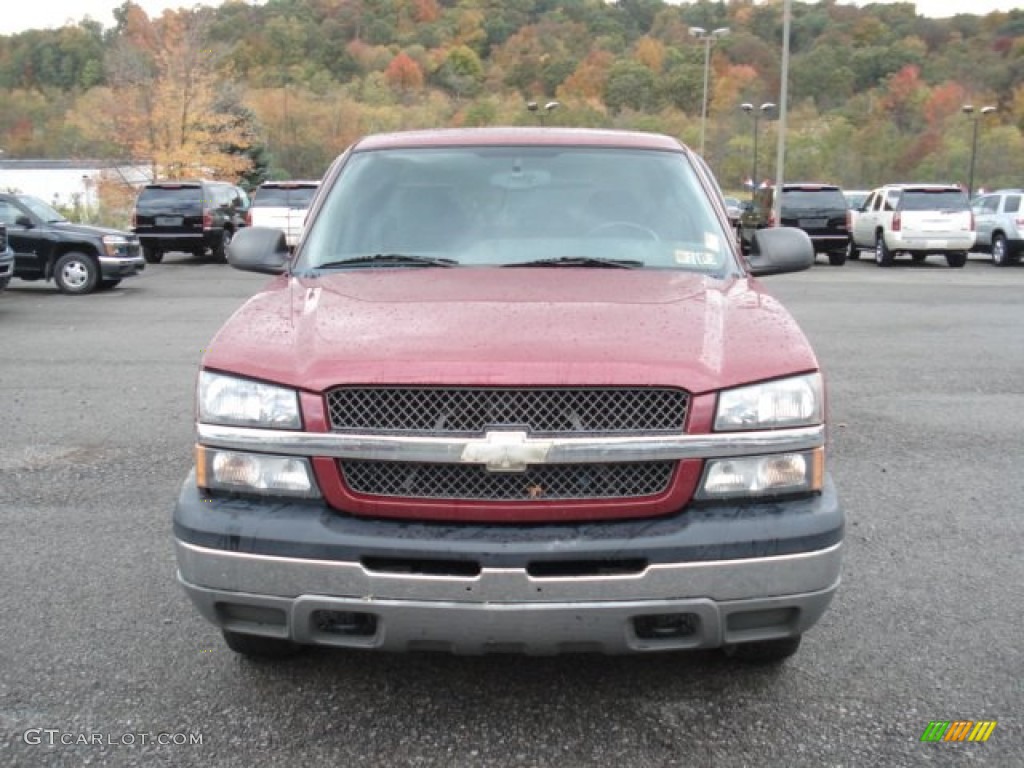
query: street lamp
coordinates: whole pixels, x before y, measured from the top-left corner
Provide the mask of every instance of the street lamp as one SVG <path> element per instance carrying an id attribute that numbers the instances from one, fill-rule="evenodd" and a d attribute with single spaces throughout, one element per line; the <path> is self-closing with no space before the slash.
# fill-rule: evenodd
<path id="1" fill-rule="evenodd" d="M 556 101 L 550 101 L 545 104 L 542 111 L 538 103 L 534 101 L 527 102 L 527 109 L 531 112 L 536 114 L 541 125 L 545 125 L 545 116 L 554 110 L 560 107 L 560 102 Z"/>
<path id="2" fill-rule="evenodd" d="M 972 198 L 974 181 L 975 163 L 977 150 L 978 124 L 980 116 L 991 114 L 997 111 L 995 106 L 985 106 L 981 108 L 979 113 L 976 115 L 974 105 L 963 105 L 962 110 L 972 121 L 972 139 L 969 167 L 968 188 L 967 193 L 968 199 Z"/>
<path id="3" fill-rule="evenodd" d="M 730 30 L 724 27 L 715 29 L 708 33 L 706 29 L 694 26 L 689 28 L 689 33 L 696 38 L 704 41 L 705 45 L 704 78 L 703 89 L 701 123 L 700 144 L 700 154 L 703 158 L 705 151 L 705 137 L 708 101 L 710 60 L 710 53 L 711 45 L 714 40 L 728 35 Z"/>
<path id="4" fill-rule="evenodd" d="M 758 126 L 761 116 L 776 108 L 776 103 L 766 102 L 756 108 L 750 103 L 744 103 L 740 105 L 742 110 L 753 117 L 753 167 L 751 179 L 752 187 L 752 201 L 754 198 L 758 185 Z"/>

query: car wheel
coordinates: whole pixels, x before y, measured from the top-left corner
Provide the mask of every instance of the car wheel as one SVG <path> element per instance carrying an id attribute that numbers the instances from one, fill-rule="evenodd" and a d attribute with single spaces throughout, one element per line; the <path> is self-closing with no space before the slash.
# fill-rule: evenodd
<path id="1" fill-rule="evenodd" d="M 999 234 L 993 238 L 991 249 L 992 260 L 995 265 L 1000 267 L 1009 265 L 1012 261 L 1007 244 L 1006 238 L 1003 235 Z"/>
<path id="2" fill-rule="evenodd" d="M 745 662 L 756 663 L 775 663 L 780 662 L 796 653 L 800 645 L 802 636 L 797 636 L 777 639 L 727 645 L 722 649 L 726 656 Z"/>
<path id="3" fill-rule="evenodd" d="M 830 252 L 828 255 L 829 264 L 832 266 L 843 266 L 846 261 L 847 255 L 845 251 L 837 251 L 835 252 Z"/>
<path id="4" fill-rule="evenodd" d="M 69 252 L 60 257 L 57 261 L 54 268 L 54 279 L 59 290 L 65 293 L 73 295 L 81 295 L 91 293 L 97 286 L 100 279 L 100 269 L 96 260 L 86 254 L 78 252 Z"/>
<path id="5" fill-rule="evenodd" d="M 99 286 L 99 290 L 109 290 L 115 287 L 121 283 L 121 279 L 105 279 L 100 282 Z"/>
<path id="6" fill-rule="evenodd" d="M 227 630 L 222 631 L 225 642 L 232 651 L 251 658 L 271 660 L 277 660 L 289 658 L 299 653 L 303 648 L 289 640 L 278 638 L 246 634 Z"/>
<path id="7" fill-rule="evenodd" d="M 878 233 L 876 238 L 875 253 L 875 260 L 877 265 L 883 267 L 890 267 L 893 262 L 893 254 L 887 246 L 882 233 Z"/>
<path id="8" fill-rule="evenodd" d="M 0 291 L 6 289 L 10 282 L 11 278 L 9 275 L 4 277 L 0 278 Z"/>
<path id="9" fill-rule="evenodd" d="M 220 263 L 226 263 L 226 250 L 232 239 L 232 234 L 230 230 L 224 229 L 218 242 L 212 249 L 212 255 L 214 260 Z"/>
<path id="10" fill-rule="evenodd" d="M 956 268 L 961 268 L 965 266 L 968 256 L 967 252 L 958 252 L 946 254 L 946 260 L 949 267 Z"/>
<path id="11" fill-rule="evenodd" d="M 847 260 L 853 260 L 851 261 L 859 260 L 860 256 L 860 249 L 855 244 L 851 236 L 846 251 L 846 256 Z"/>
<path id="12" fill-rule="evenodd" d="M 159 264 L 162 260 L 164 255 L 162 251 L 156 248 L 149 246 L 143 246 L 143 254 L 145 262 L 149 264 Z"/>

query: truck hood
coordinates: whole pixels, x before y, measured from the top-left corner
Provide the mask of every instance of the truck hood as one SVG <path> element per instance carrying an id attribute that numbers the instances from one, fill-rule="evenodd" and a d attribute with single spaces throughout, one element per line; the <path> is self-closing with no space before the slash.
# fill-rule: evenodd
<path id="1" fill-rule="evenodd" d="M 720 279 L 672 270 L 461 267 L 351 270 L 314 278 L 281 276 L 241 307 L 213 340 L 202 361 L 205 367 L 319 392 L 340 384 L 533 385 L 642 385 L 679 386 L 695 394 L 819 368 L 808 343 L 787 311 L 750 279 Z"/>
<path id="2" fill-rule="evenodd" d="M 98 238 L 107 235 L 112 235 L 119 236 L 131 239 L 135 239 L 135 235 L 130 232 L 109 228 L 70 222 L 52 222 L 46 225 L 54 230 L 65 234 L 71 237 L 94 237 Z"/>

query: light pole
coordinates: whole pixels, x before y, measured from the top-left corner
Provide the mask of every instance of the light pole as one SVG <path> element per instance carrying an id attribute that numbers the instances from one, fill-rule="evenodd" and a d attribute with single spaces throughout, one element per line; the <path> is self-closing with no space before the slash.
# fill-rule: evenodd
<path id="1" fill-rule="evenodd" d="M 527 102 L 527 109 L 531 112 L 536 114 L 542 127 L 545 123 L 545 116 L 561 106 L 559 101 L 550 101 L 545 104 L 542 111 L 538 103 L 534 101 Z"/>
<path id="2" fill-rule="evenodd" d="M 766 102 L 755 108 L 753 104 L 749 103 L 744 103 L 740 105 L 742 110 L 752 116 L 753 120 L 753 166 L 751 179 L 752 189 L 752 200 L 754 199 L 758 185 L 758 126 L 760 118 L 776 107 L 776 103 Z"/>
<path id="3" fill-rule="evenodd" d="M 963 105 L 962 110 L 972 121 L 972 137 L 970 157 L 967 194 L 969 199 L 972 197 L 974 180 L 975 164 L 977 150 L 978 128 L 978 124 L 980 116 L 991 114 L 997 111 L 995 106 L 983 106 L 978 114 L 975 113 L 975 109 L 973 105 Z"/>
<path id="4" fill-rule="evenodd" d="M 709 83 L 710 59 L 711 44 L 714 40 L 728 35 L 730 30 L 724 27 L 715 29 L 708 33 L 706 29 L 701 27 L 689 27 L 689 33 L 696 38 L 704 41 L 705 45 L 704 78 L 703 89 L 701 123 L 700 142 L 700 154 L 703 158 L 705 151 L 705 138 L 707 115 Z"/>

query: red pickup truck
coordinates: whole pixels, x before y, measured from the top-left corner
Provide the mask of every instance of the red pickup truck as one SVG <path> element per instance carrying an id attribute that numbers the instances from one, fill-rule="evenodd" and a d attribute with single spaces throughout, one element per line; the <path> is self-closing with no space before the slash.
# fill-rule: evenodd
<path id="1" fill-rule="evenodd" d="M 778 660 L 795 653 L 802 634 L 822 616 L 839 584 L 844 517 L 825 464 L 825 391 L 817 359 L 793 319 L 752 276 L 807 269 L 815 256 L 806 233 L 789 227 L 757 231 L 748 258 L 739 254 L 717 183 L 700 158 L 672 138 L 650 134 L 537 127 L 423 131 L 371 136 L 354 144 L 328 170 L 294 255 L 279 230 L 255 227 L 239 231 L 227 254 L 235 268 L 280 275 L 229 319 L 206 350 L 198 380 L 195 468 L 185 481 L 173 515 L 179 580 L 201 613 L 222 630 L 228 646 L 244 655 L 280 657 L 309 644 L 362 649 L 546 653 L 589 651 L 612 653 L 718 648 L 745 659 Z"/>

